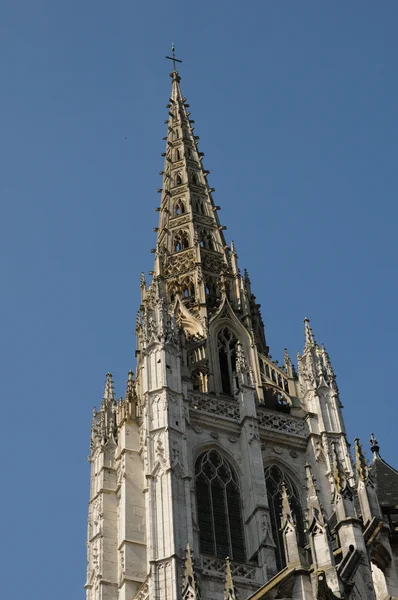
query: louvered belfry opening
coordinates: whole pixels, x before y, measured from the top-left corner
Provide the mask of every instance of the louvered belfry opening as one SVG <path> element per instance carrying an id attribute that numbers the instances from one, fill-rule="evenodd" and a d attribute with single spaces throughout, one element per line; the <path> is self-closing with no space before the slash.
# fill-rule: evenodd
<path id="1" fill-rule="evenodd" d="M 196 494 L 199 526 L 200 532 L 200 550 L 202 554 L 224 558 L 228 556 L 235 561 L 245 562 L 245 550 L 239 488 L 236 473 L 222 455 L 215 450 L 209 450 L 197 458 L 195 471 L 196 479 Z"/>

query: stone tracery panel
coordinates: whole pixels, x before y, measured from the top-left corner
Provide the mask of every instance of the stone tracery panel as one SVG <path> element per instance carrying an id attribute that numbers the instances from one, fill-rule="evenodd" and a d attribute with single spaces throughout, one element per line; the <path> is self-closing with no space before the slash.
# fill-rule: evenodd
<path id="1" fill-rule="evenodd" d="M 231 561 L 231 569 L 233 577 L 238 577 L 250 580 L 256 580 L 256 567 L 254 566 L 244 564 Z M 207 556 L 203 555 L 201 557 L 202 567 L 204 571 L 207 571 L 219 573 L 225 576 L 225 560 Z"/>
<path id="2" fill-rule="evenodd" d="M 190 395 L 191 403 L 191 407 L 195 410 L 206 413 L 213 414 L 231 419 L 237 422 L 239 421 L 240 413 L 239 407 L 235 401 L 228 401 L 217 398 L 213 398 L 203 395 Z"/>
<path id="3" fill-rule="evenodd" d="M 303 419 L 293 417 L 271 411 L 266 411 L 262 409 L 257 413 L 259 427 L 261 427 L 295 435 L 301 437 L 305 438 L 307 433 L 306 423 Z"/>

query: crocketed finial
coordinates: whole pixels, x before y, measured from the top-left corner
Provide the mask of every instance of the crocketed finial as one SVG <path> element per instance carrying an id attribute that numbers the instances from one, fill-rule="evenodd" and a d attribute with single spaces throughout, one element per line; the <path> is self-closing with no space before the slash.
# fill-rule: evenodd
<path id="1" fill-rule="evenodd" d="M 186 551 L 185 564 L 182 587 L 182 600 L 200 600 L 200 593 L 197 581 L 195 574 L 193 560 L 192 551 L 189 544 L 187 544 Z"/>
<path id="2" fill-rule="evenodd" d="M 131 400 L 135 395 L 135 387 L 134 374 L 132 370 L 128 371 L 128 376 L 126 388 L 126 394 L 125 396 L 126 400 Z"/>
<path id="3" fill-rule="evenodd" d="M 305 345 L 306 347 L 315 345 L 315 340 L 310 324 L 310 320 L 307 318 L 304 319 L 305 333 Z"/>
<path id="4" fill-rule="evenodd" d="M 105 387 L 103 399 L 106 400 L 111 400 L 113 401 L 115 399 L 114 394 L 114 387 L 112 374 L 109 371 L 106 375 L 106 378 Z"/>
<path id="5" fill-rule="evenodd" d="M 354 441 L 355 457 L 356 469 L 358 477 L 361 481 L 366 481 L 368 474 L 368 472 L 366 460 L 359 438 L 355 438 Z"/>
<path id="6" fill-rule="evenodd" d="M 226 570 L 226 574 L 224 594 L 224 600 L 237 600 L 237 594 L 234 583 L 232 574 L 231 565 L 229 557 L 227 556 L 225 566 Z"/>
<path id="7" fill-rule="evenodd" d="M 336 490 L 339 493 L 343 491 L 345 487 L 346 483 L 346 479 L 345 474 L 340 461 L 335 443 L 332 443 L 333 465 L 333 473 Z"/>

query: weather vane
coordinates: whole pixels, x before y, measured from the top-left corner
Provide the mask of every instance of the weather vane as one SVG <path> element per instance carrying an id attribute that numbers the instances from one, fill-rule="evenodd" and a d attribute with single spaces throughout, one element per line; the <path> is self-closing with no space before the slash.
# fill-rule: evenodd
<path id="1" fill-rule="evenodd" d="M 176 71 L 176 62 L 181 63 L 182 63 L 182 61 L 176 58 L 175 55 L 175 47 L 173 42 L 172 44 L 171 50 L 172 52 L 172 56 L 166 56 L 166 59 L 172 60 L 173 62 L 173 70 Z"/>

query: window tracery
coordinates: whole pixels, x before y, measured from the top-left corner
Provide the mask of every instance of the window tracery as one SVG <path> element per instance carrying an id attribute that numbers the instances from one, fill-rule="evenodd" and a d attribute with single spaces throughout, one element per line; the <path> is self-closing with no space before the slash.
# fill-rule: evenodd
<path id="1" fill-rule="evenodd" d="M 183 181 L 182 180 L 181 172 L 180 174 L 179 171 L 176 175 L 176 180 L 175 178 L 176 184 L 177 185 L 181 185 Z"/>
<path id="2" fill-rule="evenodd" d="M 175 204 L 174 211 L 174 215 L 177 216 L 181 216 L 179 215 L 185 214 L 186 210 L 185 203 L 182 199 L 178 199 Z"/>
<path id="3" fill-rule="evenodd" d="M 223 558 L 227 556 L 236 561 L 245 562 L 244 539 L 240 495 L 237 477 L 233 469 L 220 453 L 212 449 L 198 457 L 195 467 L 196 495 L 198 511 L 198 520 L 200 532 L 200 553 Z"/>
<path id="4" fill-rule="evenodd" d="M 203 202 L 201 199 L 197 198 L 194 201 L 194 212 L 196 212 L 198 214 L 205 214 Z"/>
<path id="5" fill-rule="evenodd" d="M 207 249 L 214 250 L 214 240 L 211 232 L 205 229 L 201 229 L 199 233 L 199 243 L 201 247 Z"/>
<path id="6" fill-rule="evenodd" d="M 189 236 L 187 231 L 183 230 L 179 230 L 179 231 L 175 233 L 173 238 L 173 242 L 174 252 L 178 252 L 185 249 L 189 247 Z"/>
<path id="7" fill-rule="evenodd" d="M 193 282 L 191 278 L 187 278 L 182 282 L 181 287 L 182 291 L 182 295 L 184 299 L 191 299 L 195 297 L 195 287 Z"/>
<path id="8" fill-rule="evenodd" d="M 234 382 L 236 375 L 236 348 L 238 340 L 232 332 L 232 331 L 227 328 L 223 328 L 218 334 L 217 340 L 218 342 L 218 348 L 219 364 L 221 380 L 221 388 L 223 393 L 230 395 L 232 395 L 235 386 Z"/>
<path id="9" fill-rule="evenodd" d="M 270 465 L 264 470 L 273 536 L 276 546 L 276 559 L 278 570 L 283 569 L 286 565 L 285 553 L 281 529 L 282 497 L 282 484 L 285 485 L 293 518 L 295 522 L 298 537 L 298 541 L 301 546 L 305 546 L 304 521 L 299 496 L 296 487 L 287 473 L 276 465 Z"/>

